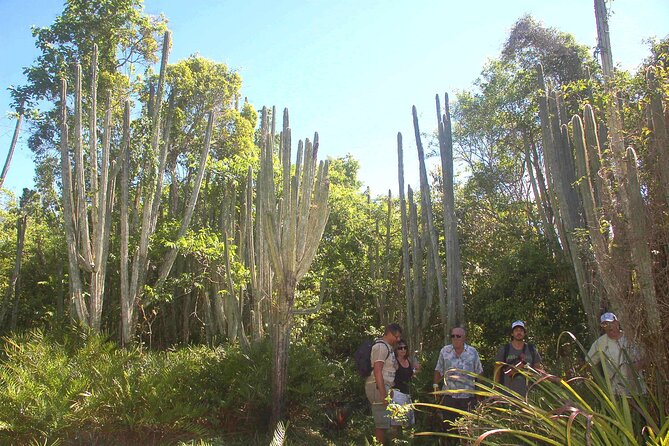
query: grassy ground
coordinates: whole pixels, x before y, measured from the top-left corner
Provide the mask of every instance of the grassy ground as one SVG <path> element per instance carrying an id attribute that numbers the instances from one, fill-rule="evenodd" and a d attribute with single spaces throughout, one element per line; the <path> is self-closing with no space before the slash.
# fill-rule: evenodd
<path id="1" fill-rule="evenodd" d="M 202 431 L 198 433 L 190 432 L 164 434 L 159 432 L 142 433 L 126 432 L 99 432 L 93 436 L 89 433 L 75 434 L 67 440 L 51 442 L 46 440 L 40 445 L 61 446 L 134 446 L 138 445 L 145 446 L 265 446 L 270 445 L 273 435 L 259 430 L 226 434 L 212 430 L 208 432 Z M 374 445 L 373 437 L 374 429 L 371 414 L 364 408 L 351 414 L 343 426 L 334 424 L 323 426 L 299 426 L 288 424 L 284 446 L 345 446 Z M 393 441 L 393 445 L 429 445 L 438 444 L 436 437 L 413 437 L 414 430 L 403 430 Z M 427 414 L 417 414 L 418 430 L 430 430 L 429 421 Z"/>

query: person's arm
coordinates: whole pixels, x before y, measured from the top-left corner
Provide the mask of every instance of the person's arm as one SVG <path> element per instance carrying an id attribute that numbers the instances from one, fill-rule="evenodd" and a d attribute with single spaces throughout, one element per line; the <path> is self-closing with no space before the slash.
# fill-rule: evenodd
<path id="1" fill-rule="evenodd" d="M 433 392 L 439 391 L 440 389 L 440 384 L 442 381 L 443 376 L 438 369 L 434 371 L 433 386 Z M 435 399 L 439 399 L 439 395 L 435 394 Z"/>
<path id="2" fill-rule="evenodd" d="M 532 355 L 532 362 L 531 367 L 536 370 L 540 373 L 545 373 L 545 370 L 542 363 L 542 358 L 540 354 L 533 345 L 532 350 L 533 350 Z"/>
<path id="3" fill-rule="evenodd" d="M 439 355 L 438 360 L 435 369 L 433 379 L 433 392 L 439 391 L 441 388 L 442 379 L 443 379 L 445 371 L 445 366 L 443 352 L 443 348 Z M 435 399 L 439 400 L 439 395 L 435 395 Z"/>
<path id="4" fill-rule="evenodd" d="M 433 387 L 435 384 L 438 388 L 439 387 L 442 381 L 443 376 L 440 372 L 439 370 L 435 370 L 434 372 Z"/>
<path id="5" fill-rule="evenodd" d="M 586 355 L 586 362 L 590 365 L 597 365 L 601 360 L 600 353 L 598 350 L 599 339 L 592 344 Z"/>
<path id="6" fill-rule="evenodd" d="M 494 383 L 503 383 L 502 374 L 503 363 L 505 359 L 504 356 L 504 347 L 502 347 L 497 353 L 495 357 L 495 365 L 493 375 L 493 379 Z"/>
<path id="7" fill-rule="evenodd" d="M 474 384 L 476 390 L 476 384 L 477 380 L 479 382 L 483 381 L 483 367 L 479 356 L 477 350 L 476 353 L 476 359 L 474 363 L 474 368 L 473 372 L 477 374 L 474 378 Z M 476 396 L 477 400 L 481 398 L 481 397 L 482 396 L 478 395 Z"/>
<path id="8" fill-rule="evenodd" d="M 374 367 L 373 372 L 375 380 L 376 387 L 382 399 L 382 403 L 387 406 L 386 397 L 386 393 L 384 381 L 382 372 L 384 364 L 384 361 L 374 361 Z"/>
<path id="9" fill-rule="evenodd" d="M 502 371 L 502 365 L 497 363 L 496 362 L 493 376 L 495 384 L 496 383 L 502 383 L 502 375 L 501 377 Z"/>
<path id="10" fill-rule="evenodd" d="M 417 356 L 413 356 L 410 360 L 411 367 L 413 368 L 413 372 L 412 377 L 415 376 L 415 373 L 421 370 L 421 365 L 419 361 L 418 360 Z"/>
<path id="11" fill-rule="evenodd" d="M 542 363 L 541 361 L 541 357 L 539 357 L 537 361 L 532 363 L 531 366 L 533 369 L 542 374 L 544 374 L 546 373 Z"/>

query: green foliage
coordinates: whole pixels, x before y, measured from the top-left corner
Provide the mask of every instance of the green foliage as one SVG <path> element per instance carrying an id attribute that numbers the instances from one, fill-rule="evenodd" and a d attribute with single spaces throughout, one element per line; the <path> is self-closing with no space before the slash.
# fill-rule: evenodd
<path id="1" fill-rule="evenodd" d="M 572 36 L 552 28 L 547 28 L 528 15 L 517 21 L 504 45 L 501 56 L 488 62 L 475 82 L 473 91 L 458 92 L 454 113 L 455 121 L 454 138 L 460 154 L 472 172 L 488 176 L 492 184 L 516 199 L 524 193 L 520 185 L 525 174 L 525 151 L 532 144 L 541 145 L 537 101 L 538 85 L 536 67 L 539 63 L 543 64 L 546 79 L 556 88 L 568 88 L 567 104 L 569 116 L 579 111 L 581 103 L 591 97 L 594 80 L 587 75 L 596 72 L 596 63 L 585 46 L 577 44 Z"/>
<path id="2" fill-rule="evenodd" d="M 214 144 L 212 154 L 215 160 L 242 154 L 249 155 L 254 151 L 253 140 L 253 130 L 258 118 L 247 110 L 247 103 L 241 113 L 232 106 L 233 100 L 238 97 L 241 86 L 241 78 L 237 73 L 230 71 L 224 63 L 218 63 L 197 55 L 193 55 L 168 67 L 166 81 L 168 102 L 174 106 L 171 134 L 174 147 L 178 147 L 180 151 L 185 151 L 191 146 L 200 148 L 207 123 L 207 113 L 213 110 L 217 112 L 216 129 L 213 140 L 218 142 Z"/>
<path id="3" fill-rule="evenodd" d="M 398 267 L 400 260 L 399 216 L 395 202 L 391 219 L 391 238 L 390 257 L 385 255 L 385 229 L 387 198 L 382 196 L 368 202 L 368 196 L 361 191 L 357 174 L 359 163 L 349 155 L 342 158 L 331 160 L 329 173 L 331 182 L 329 203 L 331 211 L 319 250 L 311 272 L 304 280 L 304 286 L 308 288 L 313 281 L 322 278 L 324 291 L 324 304 L 318 318 L 312 321 L 305 333 L 311 343 L 327 356 L 344 359 L 349 358 L 363 339 L 378 334 L 382 323 L 378 315 L 376 301 L 386 296 L 390 320 L 399 319 L 403 305 L 403 292 L 396 291 L 400 281 Z M 385 281 L 382 272 L 386 261 L 391 273 Z"/>
<path id="4" fill-rule="evenodd" d="M 511 321 L 522 318 L 528 322 L 530 336 L 550 365 L 562 368 L 563 354 L 571 358 L 572 352 L 557 352 L 555 335 L 567 329 L 583 336 L 585 329 L 573 274 L 559 247 L 550 242 L 550 228 L 537 212 L 537 205 L 541 200 L 532 189 L 528 171 L 535 150 L 539 165 L 533 170 L 535 180 L 543 172 L 543 152 L 537 102 L 538 87 L 536 64 L 541 63 L 549 83 L 566 91 L 568 114 L 576 112 L 583 101 L 591 101 L 597 86 L 595 63 L 585 47 L 577 44 L 572 36 L 542 25 L 527 15 L 515 23 L 499 57 L 488 62 L 471 90 L 458 93 L 454 113 L 455 118 L 454 135 L 458 155 L 464 160 L 468 175 L 456 191 L 463 267 L 466 311 L 470 325 L 470 339 L 474 339 L 484 360 L 492 358 L 497 348 L 506 341 Z"/>
<path id="5" fill-rule="evenodd" d="M 72 68 L 77 62 L 88 68 L 92 59 L 93 45 L 97 43 L 99 71 L 98 91 L 101 95 L 109 89 L 120 89 L 127 90 L 137 77 L 133 72 L 134 63 L 147 66 L 155 62 L 159 46 L 157 39 L 166 29 L 165 19 L 151 17 L 143 13 L 142 0 L 107 0 L 92 2 L 84 0 L 68 0 L 63 11 L 51 26 L 32 28 L 40 54 L 32 65 L 24 69 L 27 80 L 26 84 L 12 89 L 14 105 L 17 109 L 32 110 L 45 105 L 42 100 L 54 103 L 58 97 L 61 77 L 71 80 L 73 76 Z M 32 120 L 34 127 L 28 145 L 40 157 L 47 155 L 46 151 L 54 147 L 58 133 L 55 108 L 46 108 L 41 120 Z M 86 92 L 90 89 L 90 80 L 84 76 L 83 87 Z M 125 69 L 127 74 L 121 74 L 118 69 Z"/>
<path id="6" fill-rule="evenodd" d="M 49 325 L 61 317 L 63 292 L 64 288 L 62 270 L 65 253 L 64 246 L 64 236 L 61 232 L 53 230 L 54 221 L 50 217 L 50 211 L 39 204 L 42 198 L 25 188 L 23 197 L 30 199 L 21 206 L 12 198 L 7 197 L 0 212 L 0 276 L 4 285 L 0 288 L 0 320 L 4 310 L 5 320 L 0 322 L 0 333 L 4 334 L 13 328 L 25 328 Z M 20 216 L 26 216 L 26 229 L 18 288 L 19 292 L 15 316 L 11 314 L 15 303 L 13 295 L 6 296 L 9 279 L 15 266 L 17 235 L 17 221 Z"/>
<path id="7" fill-rule="evenodd" d="M 266 426 L 270 410 L 270 343 L 255 344 L 249 352 L 244 352 L 237 346 L 227 346 L 214 349 L 202 346 L 163 352 L 152 352 L 139 349 L 121 349 L 101 336 L 70 332 L 45 335 L 38 330 L 28 334 L 4 339 L 0 372 L 0 442 L 10 439 L 23 442 L 68 440 L 85 434 L 92 441 L 121 437 L 136 438 L 158 433 L 166 438 L 175 437 L 204 438 L 214 430 L 232 433 L 253 431 Z M 342 379 L 345 373 L 340 365 L 324 360 L 311 349 L 297 345 L 291 354 L 287 402 L 291 419 L 312 425 L 328 423 L 324 409 L 341 397 Z"/>
<path id="8" fill-rule="evenodd" d="M 525 369 L 517 371 L 527 377 L 530 383 L 528 397 L 522 396 L 487 379 L 479 380 L 476 393 L 480 402 L 477 408 L 470 413 L 464 412 L 438 405 L 419 405 L 433 409 L 455 412 L 462 417 L 457 422 L 458 434 L 447 434 L 486 445 L 519 444 L 613 446 L 666 446 L 669 429 L 669 419 L 660 402 L 652 395 L 635 395 L 629 398 L 622 398 L 613 394 L 610 377 L 597 373 L 574 377 L 567 380 Z M 575 346 L 585 353 L 584 348 L 575 340 Z M 417 435 L 432 435 L 426 432 Z"/>
<path id="9" fill-rule="evenodd" d="M 531 342 L 536 343 L 547 364 L 554 365 L 558 358 L 556 334 L 566 330 L 577 332 L 582 337 L 587 330 L 583 324 L 584 318 L 575 290 L 571 286 L 569 265 L 557 263 L 550 255 L 545 246 L 535 241 L 523 241 L 511 246 L 506 246 L 502 251 L 477 265 L 478 271 L 473 273 L 470 290 L 471 294 L 466 303 L 472 323 L 482 329 L 476 331 L 482 358 L 491 359 L 499 346 L 508 341 L 511 321 L 519 319 L 526 321 Z"/>
<path id="10" fill-rule="evenodd" d="M 555 85 L 564 85 L 577 80 L 586 78 L 589 72 L 593 75 L 598 69 L 598 65 L 590 54 L 587 46 L 578 44 L 572 35 L 553 28 L 547 28 L 527 14 L 518 20 L 512 28 L 509 36 L 502 49 L 502 60 L 516 62 L 523 70 L 533 71 L 538 63 L 542 64 L 547 75 L 547 79 Z"/>

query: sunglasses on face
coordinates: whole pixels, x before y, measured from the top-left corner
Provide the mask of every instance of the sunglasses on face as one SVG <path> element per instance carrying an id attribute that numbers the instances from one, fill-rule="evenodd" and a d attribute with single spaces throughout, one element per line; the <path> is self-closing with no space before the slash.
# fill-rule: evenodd
<path id="1" fill-rule="evenodd" d="M 400 346 L 396 348 L 398 349 L 396 350 L 407 350 L 407 346 Z"/>
<path id="2" fill-rule="evenodd" d="M 464 335 L 454 334 L 449 335 L 452 337 L 450 338 L 462 338 L 463 336 Z"/>

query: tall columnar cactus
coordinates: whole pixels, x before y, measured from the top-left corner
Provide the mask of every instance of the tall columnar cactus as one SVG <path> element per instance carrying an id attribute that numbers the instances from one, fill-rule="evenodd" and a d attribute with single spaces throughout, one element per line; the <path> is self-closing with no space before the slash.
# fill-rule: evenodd
<path id="1" fill-rule="evenodd" d="M 619 244 L 619 240 L 613 240 L 609 243 L 608 237 L 617 237 L 615 230 L 610 236 L 604 225 L 608 224 L 608 217 L 601 206 L 597 191 L 601 189 L 602 183 L 598 168 L 601 150 L 595 126 L 594 113 L 590 105 L 586 105 L 584 112 L 586 126 L 577 114 L 572 119 L 573 138 L 577 172 L 580 179 L 578 186 L 584 208 L 584 214 L 588 229 L 589 237 L 593 250 L 599 275 L 608 299 L 618 304 L 623 301 L 630 288 L 629 278 L 625 279 L 625 275 L 616 270 L 617 258 L 616 253 L 611 251 L 611 247 Z"/>
<path id="2" fill-rule="evenodd" d="M 592 247 L 601 280 L 612 308 L 623 316 L 630 335 L 636 337 L 642 325 L 646 334 L 658 348 L 659 354 L 653 354 L 658 364 L 665 362 L 661 330 L 660 309 L 653 276 L 653 266 L 649 246 L 648 215 L 641 191 L 637 171 L 637 158 L 633 149 L 629 147 L 624 159 L 627 176 L 624 185 L 615 176 L 610 183 L 602 181 L 600 172 L 592 167 L 608 163 L 600 145 L 593 110 L 588 104 L 584 109 L 585 126 L 579 116 L 572 117 L 576 161 L 581 181 L 579 185 L 584 204 Z M 619 211 L 606 196 L 615 197 L 622 202 L 620 207 L 623 213 L 624 228 L 619 224 L 612 231 L 602 227 L 602 223 L 608 224 Z M 596 194 L 603 189 L 611 189 L 603 195 L 602 205 L 597 205 Z M 626 189 L 625 200 L 621 199 L 617 192 L 621 187 Z M 618 231 L 625 236 L 619 237 Z"/>
<path id="3" fill-rule="evenodd" d="M 414 324 L 414 302 L 415 296 L 412 295 L 409 250 L 409 227 L 407 213 L 407 207 L 404 188 L 404 174 L 403 153 L 402 134 L 398 132 L 397 137 L 398 169 L 399 195 L 399 201 L 401 222 L 402 234 L 402 260 L 404 281 L 406 309 L 406 321 L 405 328 L 408 332 L 407 335 L 411 345 L 418 345 L 416 337 L 417 330 Z"/>
<path id="4" fill-rule="evenodd" d="M 274 176 L 273 145 L 268 123 L 267 110 L 263 108 L 261 135 L 261 163 L 257 187 L 264 221 L 263 229 L 276 284 L 276 294 L 273 300 L 272 315 L 273 372 L 272 379 L 272 425 L 284 418 L 284 412 L 290 333 L 293 320 L 296 286 L 309 269 L 314 258 L 329 215 L 328 198 L 329 190 L 328 161 L 317 164 L 318 134 L 315 134 L 313 145 L 307 138 L 306 143 L 299 142 L 294 174 L 291 174 L 291 133 L 288 110 L 284 109 L 281 139 L 282 186 L 279 199 L 275 192 Z"/>
<path id="5" fill-rule="evenodd" d="M 149 278 L 150 265 L 149 256 L 150 240 L 156 231 L 163 194 L 163 180 L 168 169 L 168 157 L 173 147 L 170 137 L 171 120 L 173 115 L 174 101 L 170 98 L 166 108 L 164 103 L 165 79 L 171 43 L 171 35 L 169 31 L 164 35 L 161 63 L 157 86 L 148 107 L 150 119 L 150 143 L 143 154 L 143 166 L 139 174 L 138 186 L 135 196 L 135 212 L 131 221 L 127 204 L 131 180 L 129 176 L 130 164 L 129 144 L 124 145 L 121 195 L 125 198 L 121 204 L 121 254 L 120 258 L 121 292 L 121 337 L 124 344 L 132 341 L 138 320 L 138 309 L 143 299 L 145 286 Z M 213 110 L 208 110 L 208 123 L 199 157 L 199 162 L 192 187 L 182 215 L 174 217 L 180 219 L 181 224 L 176 236 L 183 237 L 189 227 L 198 198 L 203 179 L 212 137 L 215 116 Z M 160 265 L 156 265 L 159 272 L 153 287 L 160 287 L 168 276 L 177 257 L 177 248 L 170 248 Z M 128 233 L 138 232 L 138 244 L 131 259 Z M 173 182 L 173 191 L 179 186 Z"/>
<path id="6" fill-rule="evenodd" d="M 578 232 L 584 228 L 582 204 L 573 186 L 576 182 L 576 174 L 566 124 L 563 120 L 565 114 L 560 112 L 560 97 L 554 93 L 548 92 L 544 80 L 542 67 L 538 66 L 538 79 L 543 92 L 539 99 L 539 107 L 544 155 L 547 169 L 546 174 L 551 193 L 554 197 L 554 208 L 557 219 L 558 232 L 562 246 L 572 264 L 582 303 L 587 316 L 589 329 L 593 336 L 598 332 L 599 322 L 600 298 L 592 284 L 594 283 L 592 259 L 580 242 Z"/>
<path id="7" fill-rule="evenodd" d="M 111 90 L 107 94 L 106 110 L 102 135 L 101 159 L 98 165 L 97 132 L 94 124 L 90 131 L 89 159 L 91 164 L 89 182 L 84 181 L 84 152 L 82 132 L 82 73 L 81 66 L 77 64 L 75 72 L 73 147 L 74 160 L 70 159 L 69 131 L 67 105 L 67 83 L 63 79 L 61 91 L 61 163 L 63 183 L 63 205 L 69 264 L 70 292 L 77 319 L 94 330 L 100 331 L 107 262 L 110 224 L 115 181 L 120 165 L 111 166 L 110 158 L 112 125 L 111 120 Z M 89 112 L 91 122 L 95 122 L 97 113 L 95 95 L 97 87 L 97 47 L 94 47 L 91 72 L 93 72 L 91 86 L 93 98 Z M 83 291 L 84 285 L 88 285 L 88 292 Z"/>
<path id="8" fill-rule="evenodd" d="M 413 319 L 410 323 L 414 328 L 414 343 L 420 342 L 422 338 L 422 330 L 427 322 L 427 317 L 431 308 L 433 293 L 426 293 L 425 286 L 425 275 L 424 246 L 419 227 L 417 206 L 414 199 L 414 194 L 411 186 L 408 186 L 409 226 L 409 230 L 411 235 L 412 257 L 412 281 L 413 289 L 412 293 L 413 297 Z"/>
<path id="9" fill-rule="evenodd" d="M 437 236 L 433 221 L 433 216 L 431 199 L 423 146 L 421 139 L 416 107 L 412 106 L 413 123 L 418 155 L 421 192 L 421 209 L 425 211 L 423 213 L 429 239 L 426 244 L 428 249 L 428 262 L 433 262 L 433 270 L 436 274 L 439 302 L 440 313 L 445 342 L 449 331 L 447 314 L 446 293 L 443 278 L 441 260 L 439 254 Z M 428 273 L 430 272 L 430 268 L 428 268 Z"/>
<path id="10" fill-rule="evenodd" d="M 654 174 L 658 179 L 664 196 L 665 203 L 669 208 L 669 137 L 667 129 L 667 121 L 663 110 L 662 97 L 662 91 L 656 76 L 654 67 L 648 67 L 646 74 L 647 84 L 650 94 L 650 99 L 649 110 L 651 119 L 652 131 L 652 144 L 651 148 Z"/>
<path id="11" fill-rule="evenodd" d="M 444 112 L 442 116 L 439 96 L 435 95 L 438 124 L 438 134 L 442 172 L 443 221 L 444 227 L 446 256 L 447 282 L 448 326 L 453 327 L 464 324 L 464 313 L 463 280 L 457 224 L 457 219 L 455 209 L 453 159 L 453 144 L 451 126 L 451 118 L 449 108 L 448 94 L 445 94 L 444 107 Z"/>
<path id="12" fill-rule="evenodd" d="M 131 226 L 140 231 L 139 243 L 131 262 L 129 255 L 129 247 L 127 243 L 127 236 L 122 235 L 121 256 L 121 337 L 124 344 L 130 342 L 134 334 L 137 317 L 136 308 L 142 296 L 147 274 L 149 261 L 148 257 L 150 237 L 154 234 L 157 222 L 159 205 L 162 194 L 162 185 L 163 171 L 169 145 L 166 141 L 158 152 L 161 133 L 162 103 L 165 79 L 171 41 L 169 30 L 164 37 L 160 72 L 156 95 L 150 103 L 151 107 L 151 136 L 150 149 L 146 157 L 143 172 L 144 177 L 142 193 L 137 194 L 136 199 L 141 201 L 141 224 L 138 220 Z M 128 213 L 128 207 L 121 207 L 121 233 L 129 234 L 131 230 Z M 123 196 L 129 197 L 129 181 L 124 181 L 121 186 Z M 129 159 L 130 155 L 126 149 L 123 163 L 124 169 L 129 169 Z M 158 162 L 156 166 L 156 154 L 158 154 Z M 129 179 L 124 172 L 123 177 Z M 138 209 L 140 203 L 135 203 Z M 135 215 L 139 217 L 139 210 Z"/>
<path id="13" fill-rule="evenodd" d="M 649 337 L 661 340 L 662 327 L 659 316 L 660 312 L 654 283 L 650 245 L 651 233 L 644 202 L 641 194 L 637 171 L 636 155 L 633 149 L 625 147 L 623 126 L 617 96 L 616 86 L 613 81 L 613 71 L 612 54 L 609 34 L 607 9 L 604 0 L 595 0 L 595 13 L 601 62 L 605 81 L 606 96 L 605 113 L 608 130 L 608 139 L 610 150 L 609 164 L 611 165 L 615 190 L 614 196 L 618 199 L 629 239 L 629 249 L 631 264 L 644 308 L 648 325 L 647 330 Z M 651 96 L 651 117 L 654 109 L 653 104 L 657 107 L 657 103 Z M 660 177 L 660 182 L 665 178 L 667 166 L 661 166 L 665 171 Z M 666 157 L 661 161 L 668 162 Z M 662 358 L 667 353 L 663 351 Z M 651 85 L 653 80 L 651 75 Z"/>

